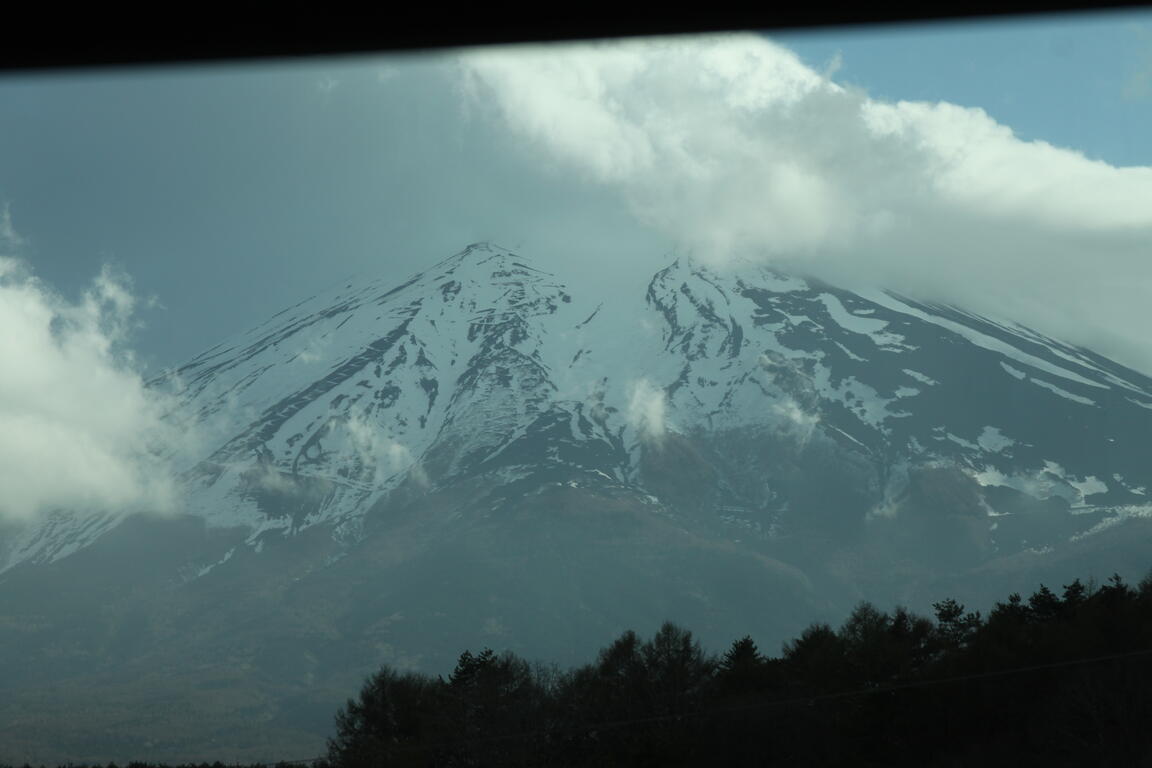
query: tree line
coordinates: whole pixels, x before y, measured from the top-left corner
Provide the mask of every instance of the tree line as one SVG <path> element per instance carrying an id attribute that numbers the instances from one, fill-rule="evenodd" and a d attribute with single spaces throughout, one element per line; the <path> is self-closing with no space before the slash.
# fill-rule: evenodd
<path id="1" fill-rule="evenodd" d="M 464 651 L 448 678 L 383 667 L 369 677 L 356 697 L 338 710 L 326 757 L 316 759 L 314 768 L 378 768 L 382 766 L 834 766 L 1152 765 L 1152 576 L 1131 587 L 1116 575 L 1103 585 L 1073 581 L 1057 593 L 1043 585 L 1027 598 L 1014 593 L 983 615 L 949 599 L 934 604 L 931 618 L 897 607 L 891 613 L 861 602 L 838 628 L 814 622 L 775 656 L 764 655 L 750 636 L 737 639 L 721 656 L 707 654 L 687 629 L 668 622 L 648 639 L 628 630 L 598 652 L 594 661 L 569 670 L 529 662 L 510 652 Z M 127 768 L 153 768 L 137 762 Z"/>
<path id="2" fill-rule="evenodd" d="M 707 655 L 688 630 L 668 622 L 647 640 L 629 630 L 600 651 L 594 662 L 566 671 L 531 664 L 511 653 L 464 652 L 448 680 L 384 667 L 339 711 L 326 760 L 334 768 L 381 766 L 757 766 L 1152 765 L 1152 577 L 1131 588 L 1117 575 L 1101 586 L 1074 581 L 1058 594 L 1044 585 L 1026 599 L 1014 593 L 984 616 L 950 599 L 935 604 L 932 619 L 900 608 L 887 613 L 866 602 L 858 605 L 840 627 L 813 623 L 774 657 L 764 655 L 750 636 L 735 641 L 721 657 Z"/>

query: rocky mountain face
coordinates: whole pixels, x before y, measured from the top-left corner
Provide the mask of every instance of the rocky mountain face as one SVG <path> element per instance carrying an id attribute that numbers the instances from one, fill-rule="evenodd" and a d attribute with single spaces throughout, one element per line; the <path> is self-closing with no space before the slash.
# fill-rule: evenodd
<path id="1" fill-rule="evenodd" d="M 201 449 L 180 470 L 180 515 L 127 517 L 60 511 L 39 527 L 6 532 L 0 542 L 0 674 L 13 692 L 0 706 L 0 760 L 287 759 L 319 755 L 335 709 L 380 663 L 445 672 L 462 649 L 487 645 L 565 664 L 583 661 L 626 627 L 649 633 L 665 618 L 684 623 L 716 651 L 747 632 L 769 649 L 816 619 L 839 620 L 860 598 L 926 609 L 928 601 L 952 594 L 974 606 L 1045 580 L 1143 571 L 1152 507 L 1152 379 L 1016 324 L 877 290 L 853 291 L 752 264 L 719 270 L 680 260 L 655 274 L 645 293 L 622 305 L 575 294 L 528 258 L 479 243 L 413 277 L 349 283 L 308 299 L 151 382 L 175 402 L 172 415 Z"/>

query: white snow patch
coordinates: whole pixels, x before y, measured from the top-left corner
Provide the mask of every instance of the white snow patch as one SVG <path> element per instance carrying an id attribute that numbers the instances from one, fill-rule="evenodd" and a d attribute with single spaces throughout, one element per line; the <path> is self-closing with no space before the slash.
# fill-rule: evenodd
<path id="1" fill-rule="evenodd" d="M 1000 354 L 1038 370 L 1089 386 L 1108 390 L 1106 385 L 1095 382 L 1021 350 L 1001 340 L 955 321 L 930 314 L 907 305 L 892 295 L 880 290 L 869 289 L 865 291 L 860 291 L 860 295 L 881 306 L 916 317 L 944 328 L 966 339 L 975 345 Z"/>
<path id="2" fill-rule="evenodd" d="M 1074 488 L 1079 495 L 1079 499 L 1072 499 L 1073 503 L 1085 504 L 1086 496 L 1108 492 L 1108 485 L 1093 475 L 1088 475 L 1081 479 L 1077 479 L 1074 475 L 1070 475 L 1061 465 L 1046 459 L 1044 466 L 1044 472 L 1057 476 L 1070 487 Z"/>
<path id="3" fill-rule="evenodd" d="M 1072 393 L 1048 382 L 1032 377 L 1028 381 L 1049 390 L 1064 398 L 1077 403 L 1095 406 L 1096 402 L 1089 398 Z"/>
<path id="4" fill-rule="evenodd" d="M 829 400 L 841 402 L 863 422 L 884 431 L 882 424 L 887 418 L 898 415 L 888 410 L 888 406 L 896 398 L 883 398 L 876 390 L 853 377 L 844 378 L 837 386 L 831 383 L 831 371 L 826 365 L 817 364 L 813 383 L 821 396 Z"/>
<path id="5" fill-rule="evenodd" d="M 867 450 L 867 446 L 863 443 L 846 432 L 836 427 L 831 427 L 832 430 L 842 435 L 854 443 Z"/>
<path id="6" fill-rule="evenodd" d="M 1069 541 L 1077 541 L 1099 533 L 1133 518 L 1152 518 L 1152 505 L 1130 505 L 1113 508 L 1114 516 L 1108 517 L 1102 520 L 1094 526 L 1084 532 L 1071 536 Z"/>
<path id="7" fill-rule="evenodd" d="M 226 553 L 222 559 L 199 570 L 197 577 L 202 577 L 211 571 L 216 567 L 225 563 L 232 557 L 235 551 L 234 547 Z"/>
<path id="8" fill-rule="evenodd" d="M 1018 323 L 1013 322 L 1007 325 L 1000 323 L 995 323 L 1007 331 L 1024 337 L 1046 348 L 1054 355 L 1083 368 L 1087 368 L 1115 385 L 1143 394 L 1144 390 L 1137 386 L 1096 365 L 1090 358 L 1075 349 L 1040 334 Z"/>
<path id="9" fill-rule="evenodd" d="M 1131 398 L 1125 398 L 1130 402 L 1139 406 L 1146 409 L 1152 410 L 1152 404 Z"/>
<path id="10" fill-rule="evenodd" d="M 964 447 L 970 450 L 978 450 L 979 446 L 956 435 L 948 431 L 947 435 L 947 439 Z"/>
<path id="11" fill-rule="evenodd" d="M 1082 481 L 1066 478 L 1071 485 L 1079 490 L 1083 498 L 1085 498 L 1091 495 L 1107 493 L 1109 489 L 1108 485 L 1093 475 L 1088 475 Z"/>
<path id="12" fill-rule="evenodd" d="M 1015 441 L 1003 435 L 998 428 L 990 426 L 985 426 L 981 434 L 977 439 L 978 444 L 986 451 L 995 452 L 1000 452 L 1009 447 L 1015 445 Z"/>
<path id="13" fill-rule="evenodd" d="M 862 316 L 849 312 L 837 297 L 828 293 L 821 293 L 818 297 L 824 305 L 832 319 L 845 330 L 870 337 L 876 345 L 884 349 L 896 348 L 901 349 L 907 348 L 904 337 L 886 330 L 889 324 L 887 321 Z"/>
<path id="14" fill-rule="evenodd" d="M 1015 368 L 1003 362 L 1000 362 L 1000 366 L 1007 372 L 1015 378 L 1019 380 L 1023 380 L 1027 377 L 1026 373 Z"/>
<path id="15" fill-rule="evenodd" d="M 868 360 L 855 354 L 845 346 L 839 342 L 833 342 L 852 360 L 858 362 L 868 362 Z"/>
<path id="16" fill-rule="evenodd" d="M 1138 495 L 1146 495 L 1146 487 L 1142 486 L 1128 487 L 1124 482 L 1124 477 L 1117 473 L 1114 473 L 1112 477 L 1120 485 L 1131 493 Z"/>
<path id="17" fill-rule="evenodd" d="M 1071 486 L 1065 477 L 1063 468 L 1049 460 L 1042 469 L 1008 476 L 993 466 L 987 466 L 970 474 L 981 486 L 999 486 L 1012 488 L 1035 498 L 1042 499 L 1058 496 L 1066 499 L 1071 504 L 1080 501 L 1078 491 Z"/>
<path id="18" fill-rule="evenodd" d="M 933 386 L 939 383 L 930 377 L 920 372 L 910 369 L 902 369 L 903 373 L 925 385 Z"/>

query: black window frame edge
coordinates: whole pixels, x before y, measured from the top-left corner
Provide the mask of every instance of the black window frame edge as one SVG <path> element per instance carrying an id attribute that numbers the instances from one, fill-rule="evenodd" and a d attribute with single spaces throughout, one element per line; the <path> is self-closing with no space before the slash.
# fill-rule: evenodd
<path id="1" fill-rule="evenodd" d="M 741 11 L 710 4 L 676 11 L 670 7 L 636 10 L 541 6 L 515 12 L 472 3 L 460 11 L 452 5 L 327 2 L 322 0 L 220 5 L 181 3 L 157 4 L 89 4 L 72 8 L 26 0 L 27 8 L 8 7 L 2 14 L 7 32 L 0 50 L 0 72 L 41 71 L 354 55 L 498 44 L 749 30 L 774 31 L 1006 18 L 1023 16 L 1152 9 L 1152 3 L 1121 0 L 1099 3 L 1051 0 L 920 4 L 875 3 L 822 7 L 782 3 Z"/>

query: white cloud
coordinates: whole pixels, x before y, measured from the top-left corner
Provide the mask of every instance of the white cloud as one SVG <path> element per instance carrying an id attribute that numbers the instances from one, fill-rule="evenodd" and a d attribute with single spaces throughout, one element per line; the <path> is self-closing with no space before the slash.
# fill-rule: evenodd
<path id="1" fill-rule="evenodd" d="M 32 521 L 56 508 L 120 512 L 168 510 L 172 504 L 170 472 L 158 449 L 170 454 L 179 434 L 160 419 L 166 403 L 147 390 L 125 345 L 135 303 L 128 281 L 105 268 L 78 302 L 72 304 L 51 291 L 14 258 L 0 257 L 0 416 L 0 520 Z"/>
<path id="2" fill-rule="evenodd" d="M 11 214 L 10 205 L 6 202 L 0 210 L 0 257 L 14 255 L 27 244 L 25 238 L 20 235 L 14 227 Z"/>
<path id="3" fill-rule="evenodd" d="M 775 260 L 842 282 L 867 282 L 1010 317 L 1152 370 L 1152 348 L 1144 337 L 1152 278 L 1152 167 L 1118 168 L 1042 141 L 1023 141 L 980 109 L 945 103 L 883 102 L 830 81 L 836 61 L 822 75 L 804 64 L 792 51 L 751 34 L 546 47 L 528 46 L 466 52 L 458 59 L 475 106 L 486 106 L 522 141 L 556 163 L 616 190 L 640 220 L 696 256 L 721 263 L 736 255 Z"/>
<path id="4" fill-rule="evenodd" d="M 634 428 L 642 439 L 659 443 L 666 434 L 666 400 L 664 391 L 646 379 L 639 379 L 629 384 L 629 400 L 626 417 L 628 424 Z"/>
<path id="5" fill-rule="evenodd" d="M 263 490 L 283 494 L 297 494 L 301 490 L 300 485 L 293 476 L 280 471 L 271 464 L 260 464 L 249 476 L 249 480 Z"/>
<path id="6" fill-rule="evenodd" d="M 365 413 L 345 421 L 345 427 L 362 464 L 373 468 L 373 485 L 379 485 L 390 476 L 400 472 L 407 472 L 409 477 L 421 486 L 427 486 L 429 481 L 425 471 L 406 446 L 390 438 L 376 425 L 372 424 Z"/>
<path id="7" fill-rule="evenodd" d="M 862 106 L 863 123 L 877 138 L 896 137 L 917 148 L 928 162 L 927 168 L 919 169 L 937 205 L 984 217 L 1036 224 L 1054 231 L 1104 232 L 1148 229 L 1152 225 L 1152 168 L 1117 168 L 1067 149 L 1060 149 L 1042 141 L 1026 142 L 1016 138 L 1009 127 L 998 124 L 981 109 L 966 108 L 947 103 L 900 102 L 896 104 L 867 101 Z"/>
<path id="8" fill-rule="evenodd" d="M 304 343 L 300 348 L 295 360 L 301 364 L 310 365 L 323 361 L 326 359 L 328 349 L 331 345 L 331 338 L 327 335 L 317 337 L 313 336 L 305 337 Z"/>
<path id="9" fill-rule="evenodd" d="M 820 422 L 819 413 L 805 411 L 795 399 L 786 397 L 772 406 L 772 411 L 780 417 L 782 426 L 794 431 L 801 446 L 806 446 L 809 442 L 813 433 Z"/>

